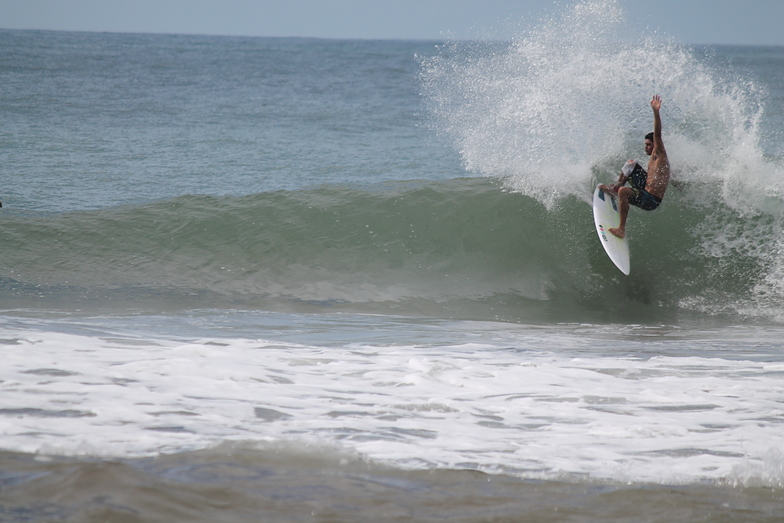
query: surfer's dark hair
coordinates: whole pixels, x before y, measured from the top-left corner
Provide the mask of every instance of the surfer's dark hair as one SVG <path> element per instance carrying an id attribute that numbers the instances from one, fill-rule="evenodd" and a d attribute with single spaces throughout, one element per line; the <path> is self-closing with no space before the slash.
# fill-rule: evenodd
<path id="1" fill-rule="evenodd" d="M 644 139 L 654 141 L 654 133 L 652 132 L 648 132 L 650 133 L 646 134 Z"/>

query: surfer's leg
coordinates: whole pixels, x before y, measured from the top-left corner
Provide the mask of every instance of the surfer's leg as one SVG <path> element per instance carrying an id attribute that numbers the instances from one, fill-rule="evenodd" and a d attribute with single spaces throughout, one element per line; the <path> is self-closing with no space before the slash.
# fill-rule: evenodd
<path id="1" fill-rule="evenodd" d="M 630 187 L 621 187 L 618 191 L 618 197 L 620 221 L 618 228 L 612 228 L 608 229 L 610 233 L 620 238 L 625 238 L 625 227 L 629 209 L 629 198 L 635 193 Z"/>

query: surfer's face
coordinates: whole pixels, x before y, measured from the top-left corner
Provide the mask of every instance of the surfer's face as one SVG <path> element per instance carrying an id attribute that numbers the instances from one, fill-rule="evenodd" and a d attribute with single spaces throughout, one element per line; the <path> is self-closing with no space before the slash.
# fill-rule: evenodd
<path id="1" fill-rule="evenodd" d="M 652 153 L 654 146 L 654 145 L 653 141 L 646 139 L 645 142 L 644 149 L 646 154 L 650 156 Z"/>

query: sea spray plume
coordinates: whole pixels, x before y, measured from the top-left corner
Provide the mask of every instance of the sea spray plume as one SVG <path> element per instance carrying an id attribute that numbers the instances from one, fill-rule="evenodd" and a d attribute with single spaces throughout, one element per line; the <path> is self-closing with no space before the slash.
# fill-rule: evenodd
<path id="1" fill-rule="evenodd" d="M 730 183 L 729 164 L 761 157 L 753 149 L 758 142 L 757 125 L 760 109 L 754 102 L 755 89 L 750 85 L 722 85 L 711 71 L 697 60 L 690 51 L 667 38 L 626 21 L 619 1 L 579 1 L 513 40 L 502 44 L 456 43 L 445 46 L 441 55 L 422 62 L 421 77 L 424 97 L 433 115 L 433 127 L 453 141 L 467 169 L 484 175 L 504 178 L 511 189 L 533 197 L 550 208 L 561 198 L 572 194 L 586 201 L 597 178 L 604 180 L 616 176 L 617 166 L 630 157 L 640 156 L 641 137 L 652 129 L 647 101 L 654 92 L 664 95 L 668 151 L 678 177 L 711 178 Z M 715 158 L 716 150 L 722 151 L 722 159 Z"/>
<path id="2" fill-rule="evenodd" d="M 581 2 L 559 17 L 548 19 L 526 34 L 503 45 L 455 44 L 448 47 L 446 54 L 424 63 L 422 76 L 425 95 L 435 117 L 435 127 L 454 139 L 467 169 L 487 175 L 504 177 L 514 189 L 533 197 L 549 206 L 560 196 L 587 189 L 592 166 L 622 146 L 629 118 L 628 113 L 619 118 L 617 106 L 620 82 L 614 78 L 619 48 L 617 35 L 622 22 L 622 13 L 616 2 Z"/>

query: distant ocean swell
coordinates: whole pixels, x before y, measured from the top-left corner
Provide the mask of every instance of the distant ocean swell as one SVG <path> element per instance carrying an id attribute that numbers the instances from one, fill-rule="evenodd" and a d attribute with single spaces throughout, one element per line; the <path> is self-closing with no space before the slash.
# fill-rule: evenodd
<path id="1" fill-rule="evenodd" d="M 166 306 L 230 307 L 234 305 L 271 310 L 324 309 L 526 321 L 671 321 L 685 314 L 709 317 L 732 315 L 778 317 L 781 300 L 775 281 L 782 238 L 779 221 L 772 215 L 743 216 L 724 203 L 718 189 L 695 186 L 672 190 L 661 209 L 651 214 L 633 210 L 629 221 L 633 278 L 623 277 L 606 257 L 595 234 L 588 204 L 571 196 L 549 209 L 530 197 L 507 191 L 498 180 L 464 178 L 440 182 L 401 182 L 363 188 L 334 185 L 237 197 L 184 196 L 148 204 L 30 218 L 5 214 L 0 232 L 5 264 L 1 280 L 3 307 L 34 306 L 40 297 L 65 306 L 113 303 L 125 307 L 140 299 Z"/>

